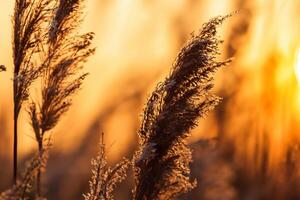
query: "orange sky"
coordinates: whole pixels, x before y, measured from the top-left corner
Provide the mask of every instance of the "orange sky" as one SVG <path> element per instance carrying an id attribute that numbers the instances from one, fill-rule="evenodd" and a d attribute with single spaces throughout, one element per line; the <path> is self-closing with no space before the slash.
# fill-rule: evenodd
<path id="1" fill-rule="evenodd" d="M 151 81 L 153 76 L 157 81 L 167 74 L 182 44 L 192 31 L 197 31 L 203 23 L 213 16 L 228 14 L 235 10 L 232 5 L 234 1 L 206 0 L 199 1 L 173 0 L 148 1 L 136 0 L 87 0 L 86 17 L 81 31 L 93 31 L 97 34 L 94 43 L 97 48 L 97 52 L 86 65 L 86 69 L 90 74 L 82 89 L 74 99 L 74 104 L 54 131 L 54 143 L 56 148 L 60 150 L 66 150 L 79 144 L 83 134 L 89 128 L 95 117 L 109 105 L 118 99 L 118 94 L 121 90 L 123 95 L 132 93 L 134 88 L 146 84 L 145 88 L 150 91 L 156 81 Z M 269 55 L 275 52 L 279 55 L 280 59 L 278 63 L 277 78 L 278 83 L 283 87 L 283 83 L 289 78 L 293 72 L 295 60 L 295 53 L 300 46 L 299 12 L 295 9 L 300 7 L 300 1 L 273 0 L 273 1 L 256 0 L 252 2 L 254 9 L 253 18 L 249 28 L 249 32 L 243 41 L 243 45 L 235 56 L 238 60 L 233 63 L 239 67 L 238 73 L 251 74 L 260 73 L 261 67 L 269 60 Z M 11 44 L 11 22 L 10 18 L 13 12 L 13 1 L 0 1 L 0 23 L 1 27 L 0 38 L 0 64 L 7 65 L 8 72 L 0 74 L 0 101 L 0 113 L 7 108 L 11 114 L 12 87 L 11 82 L 12 63 Z M 102 126 L 107 136 L 107 144 L 114 144 L 111 151 L 119 153 L 126 149 L 130 140 L 134 138 L 136 133 L 132 132 L 132 119 L 130 115 L 130 105 L 125 104 L 117 113 Z M 23 153 L 29 151 L 34 142 L 30 128 L 26 125 L 27 115 L 23 115 L 20 125 L 22 132 L 20 145 Z M 259 91 L 261 84 L 258 74 L 255 78 L 247 83 L 251 85 L 253 94 Z M 218 130 L 213 119 L 209 118 L 206 123 L 211 135 L 216 134 Z M 226 38 L 229 33 L 230 23 L 226 23 L 222 29 L 222 38 Z M 133 88 L 124 88 L 127 82 L 136 76 L 140 78 L 135 82 Z M 217 88 L 225 76 L 218 73 Z M 207 129 L 202 128 L 202 135 L 207 134 Z M 194 141 L 199 138 L 199 134 L 193 136 Z M 240 16 L 236 16 L 232 19 L 233 23 Z M 241 10 L 239 15 L 243 15 L 245 11 Z M 33 95 L 37 89 L 32 88 Z M 142 113 L 142 105 L 139 109 Z"/>

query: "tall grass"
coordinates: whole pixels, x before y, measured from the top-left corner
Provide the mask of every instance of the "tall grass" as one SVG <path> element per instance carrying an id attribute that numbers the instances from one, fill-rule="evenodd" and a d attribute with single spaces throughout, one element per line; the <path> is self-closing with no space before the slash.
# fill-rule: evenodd
<path id="1" fill-rule="evenodd" d="M 81 35 L 77 34 L 76 32 L 82 20 L 82 8 L 85 1 L 77 0 L 16 0 L 13 19 L 13 47 L 14 69 L 13 87 L 14 101 L 14 134 L 13 157 L 13 182 L 17 185 L 18 161 L 17 155 L 18 151 L 18 117 L 24 102 L 28 100 L 29 96 L 29 88 L 34 81 L 39 78 L 42 80 L 41 99 L 32 101 L 27 109 L 30 115 L 31 123 L 38 145 L 39 153 L 41 157 L 44 151 L 45 134 L 57 124 L 62 114 L 66 112 L 71 104 L 71 96 L 79 90 L 87 73 L 80 73 L 81 69 L 89 56 L 93 54 L 95 49 L 90 47 L 94 33 L 88 33 Z M 37 197 L 41 197 L 41 169 L 37 168 L 37 174 L 36 189 Z"/>
<path id="2" fill-rule="evenodd" d="M 32 102 L 29 112 L 31 118 L 31 122 L 38 144 L 38 148 L 41 153 L 43 150 L 43 143 L 47 132 L 54 128 L 60 119 L 61 116 L 68 110 L 72 103 L 71 96 L 79 90 L 83 81 L 88 74 L 86 73 L 82 73 L 81 70 L 88 57 L 92 55 L 95 51 L 95 49 L 91 47 L 91 42 L 94 36 L 92 32 L 81 35 L 79 35 L 75 32 L 79 27 L 81 20 L 83 1 L 73 0 L 62 0 L 54 7 L 56 8 L 52 18 L 51 18 L 47 41 L 45 48 L 47 49 L 43 63 L 44 63 L 45 69 L 42 75 L 42 99 L 38 102 Z M 37 178 L 37 194 L 40 195 L 41 172 L 39 170 Z"/>
<path id="3" fill-rule="evenodd" d="M 29 87 L 41 74 L 44 68 L 43 64 L 36 65 L 35 62 L 36 55 L 43 51 L 42 45 L 46 40 L 45 29 L 51 13 L 51 4 L 54 1 L 48 0 L 40 0 L 36 1 L 24 0 L 16 0 L 15 5 L 13 19 L 13 56 L 14 68 L 13 81 L 14 125 L 14 132 L 13 139 L 14 137 L 13 152 L 13 182 L 16 183 L 18 170 L 18 120 L 20 111 L 25 101 L 27 101 L 29 97 Z"/>

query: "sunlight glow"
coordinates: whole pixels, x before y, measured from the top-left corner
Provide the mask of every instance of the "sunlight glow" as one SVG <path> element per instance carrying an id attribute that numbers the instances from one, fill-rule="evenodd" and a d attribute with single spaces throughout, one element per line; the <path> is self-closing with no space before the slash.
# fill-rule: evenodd
<path id="1" fill-rule="evenodd" d="M 297 53 L 296 58 L 295 71 L 296 77 L 298 81 L 299 85 L 300 83 L 300 49 Z"/>

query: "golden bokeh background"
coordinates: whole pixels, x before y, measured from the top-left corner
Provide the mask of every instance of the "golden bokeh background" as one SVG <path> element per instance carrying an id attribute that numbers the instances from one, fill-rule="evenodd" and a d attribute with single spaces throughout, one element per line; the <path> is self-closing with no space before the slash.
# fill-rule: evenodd
<path id="1" fill-rule="evenodd" d="M 96 33 L 94 44 L 97 48 L 97 52 L 86 65 L 85 70 L 90 74 L 79 94 L 74 97 L 74 104 L 54 132 L 53 136 L 55 147 L 63 151 L 67 151 L 82 140 L 82 135 L 91 125 L 100 113 L 107 109 L 108 105 L 122 103 L 122 99 L 132 95 L 139 90 L 145 90 L 142 95 L 144 103 L 146 99 L 145 94 L 150 92 L 156 82 L 166 75 L 176 57 L 177 53 L 192 31 L 196 31 L 209 19 L 213 16 L 228 14 L 232 10 L 226 2 L 220 4 L 216 1 L 204 1 L 200 3 L 194 3 L 182 1 L 141 1 L 129 0 L 113 1 L 91 0 L 87 2 L 85 20 L 81 31 L 92 31 Z M 11 20 L 14 5 L 13 1 L 1 2 L 1 10 L 0 15 L 2 27 L 7 27 L 1 30 L 1 63 L 8 67 L 8 72 L 1 74 L 1 95 L 6 97 L 1 99 L 1 113 L 7 112 L 6 116 L 11 116 L 12 112 L 11 102 L 12 98 L 12 79 Z M 126 149 L 127 143 L 134 139 L 136 133 L 132 131 L 132 124 L 129 105 L 125 105 L 121 110 L 116 112 L 112 118 L 105 123 L 103 128 L 108 140 L 115 143 L 112 148 L 120 146 Z M 21 152 L 26 153 L 32 151 L 31 147 L 36 142 L 30 137 L 31 131 L 26 124 L 26 112 L 24 112 L 22 121 L 19 125 L 23 133 L 20 140 Z M 32 98 L 36 98 L 37 88 L 32 87 Z M 204 15 L 201 8 L 209 8 Z M 138 109 L 141 114 L 143 104 Z M 12 117 L 7 117 L 9 124 Z M 191 8 L 192 12 L 184 13 Z M 12 127 L 8 125 L 10 133 Z"/>
<path id="2" fill-rule="evenodd" d="M 224 41 L 221 58 L 235 57 L 233 63 L 217 73 L 215 92 L 225 99 L 205 120 L 201 119 L 199 128 L 195 129 L 189 142 L 194 143 L 202 139 L 217 137 L 222 139 L 224 145 L 231 145 L 234 150 L 234 161 L 255 173 L 265 166 L 269 174 L 278 172 L 291 149 L 297 149 L 300 141 L 299 131 L 300 113 L 300 84 L 297 80 L 297 71 L 299 80 L 300 58 L 300 0 L 87 0 L 85 20 L 80 31 L 84 32 L 91 31 L 96 33 L 94 44 L 97 48 L 96 54 L 90 58 L 85 69 L 90 74 L 84 83 L 82 90 L 74 97 L 74 104 L 52 133 L 53 147 L 49 164 L 48 183 L 56 183 L 50 178 L 59 176 L 59 169 L 66 173 L 66 179 L 59 179 L 65 184 L 70 184 L 73 177 L 89 170 L 89 160 L 96 152 L 99 133 L 104 131 L 106 144 L 108 148 L 108 158 L 112 163 L 116 162 L 123 156 L 131 156 L 137 142 L 137 134 L 143 107 L 149 94 L 157 82 L 167 75 L 178 52 L 187 40 L 192 32 L 197 32 L 202 25 L 212 17 L 239 11 L 233 17 L 226 21 L 220 30 L 221 37 Z M 12 151 L 12 77 L 11 18 L 13 11 L 14 1 L 0 1 L 0 63 L 7 67 L 8 71 L 0 74 L 0 155 L 1 159 L 0 170 L 1 176 L 8 180 Z M 28 123 L 28 117 L 24 109 L 20 122 L 20 159 L 25 160 L 37 147 Z M 67 194 L 62 193 L 54 198 L 70 199 L 72 191 Z M 31 88 L 32 98 L 37 98 L 38 85 Z M 81 185 L 75 184 L 73 191 L 80 190 Z M 72 157 L 63 164 L 54 162 L 61 162 L 67 157 Z M 59 189 L 55 188 L 48 193 L 55 193 Z M 67 162 L 71 163 L 74 167 L 67 166 Z M 62 165 L 62 170 L 55 165 Z M 9 184 L 2 184 L 4 188 Z M 3 170 L 9 171 L 3 174 Z"/>

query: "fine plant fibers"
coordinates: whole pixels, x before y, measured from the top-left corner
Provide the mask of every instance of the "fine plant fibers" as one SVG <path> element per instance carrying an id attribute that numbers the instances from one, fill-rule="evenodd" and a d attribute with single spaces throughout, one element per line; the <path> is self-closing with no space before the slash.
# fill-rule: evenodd
<path id="1" fill-rule="evenodd" d="M 45 46 L 47 50 L 43 61 L 45 68 L 42 74 L 42 97 L 40 102 L 32 102 L 29 111 L 31 118 L 31 124 L 33 128 L 38 145 L 38 150 L 42 152 L 46 133 L 55 127 L 61 116 L 70 108 L 72 101 L 71 96 L 79 90 L 83 81 L 87 75 L 87 73 L 80 73 L 82 68 L 88 57 L 92 55 L 95 51 L 95 49 L 91 47 L 91 42 L 94 36 L 92 32 L 81 35 L 79 35 L 75 32 L 79 27 L 81 21 L 82 9 L 84 1 L 80 0 L 60 0 L 57 5 L 50 22 L 49 31 L 47 35 L 47 42 Z M 41 196 L 41 171 L 38 169 L 37 178 L 37 196 Z"/>
<path id="2" fill-rule="evenodd" d="M 202 29 L 198 35 L 192 35 L 191 39 L 179 54 L 168 77 L 163 82 L 158 84 L 148 100 L 143 116 L 142 124 L 138 133 L 140 141 L 139 148 L 135 156 L 134 161 L 135 180 L 134 199 L 138 200 L 151 199 L 171 199 L 190 190 L 195 187 L 196 182 L 190 179 L 190 170 L 189 165 L 191 161 L 191 152 L 186 143 L 186 139 L 189 135 L 190 130 L 196 126 L 199 118 L 204 116 L 217 105 L 220 99 L 210 93 L 213 86 L 213 74 L 219 67 L 227 65 L 231 59 L 224 61 L 217 61 L 216 58 L 219 54 L 219 46 L 222 42 L 217 35 L 217 28 L 228 16 L 214 18 L 207 23 L 203 25 Z"/>
<path id="3" fill-rule="evenodd" d="M 51 8 L 51 0 L 40 0 L 36 1 L 24 0 L 16 0 L 15 5 L 13 19 L 13 60 L 14 64 L 13 85 L 14 119 L 14 132 L 13 136 L 14 140 L 13 145 L 13 182 L 16 184 L 18 167 L 17 159 L 18 145 L 18 117 L 23 104 L 29 98 L 29 87 L 40 75 L 44 67 L 43 65 L 35 65 L 34 59 L 38 53 L 42 52 L 42 45 L 46 40 L 45 28 L 50 16 L 49 11 Z"/>
<path id="4" fill-rule="evenodd" d="M 105 153 L 104 134 L 102 133 L 97 157 L 91 161 L 92 167 L 92 177 L 90 183 L 90 191 L 84 196 L 85 200 L 110 200 L 114 199 L 113 192 L 117 184 L 125 179 L 127 170 L 131 162 L 125 158 L 114 167 L 112 168 L 108 167 L 106 158 Z"/>

